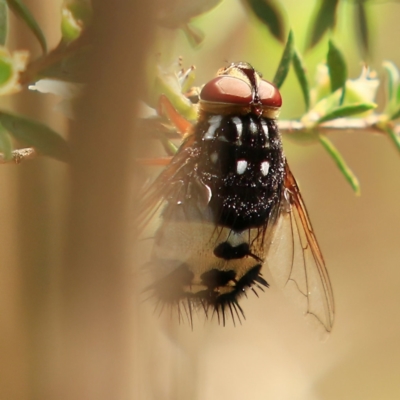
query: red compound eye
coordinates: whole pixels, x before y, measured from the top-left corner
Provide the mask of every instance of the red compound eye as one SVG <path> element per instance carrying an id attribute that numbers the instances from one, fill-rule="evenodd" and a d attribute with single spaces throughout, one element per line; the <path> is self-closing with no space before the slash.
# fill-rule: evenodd
<path id="1" fill-rule="evenodd" d="M 263 80 L 261 80 L 258 88 L 258 92 L 260 100 L 262 104 L 262 105 L 272 107 L 281 107 L 282 103 L 282 101 L 280 93 L 278 89 L 271 83 L 267 81 Z"/>
<path id="2" fill-rule="evenodd" d="M 203 88 L 200 94 L 200 100 L 219 103 L 225 103 L 243 105 L 248 105 L 252 100 L 252 89 L 247 83 L 240 79 L 230 76 L 219 76 L 207 83 Z"/>

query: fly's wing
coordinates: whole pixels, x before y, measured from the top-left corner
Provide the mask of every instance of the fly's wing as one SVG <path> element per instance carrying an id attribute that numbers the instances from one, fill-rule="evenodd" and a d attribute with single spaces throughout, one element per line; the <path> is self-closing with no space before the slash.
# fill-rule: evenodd
<path id="1" fill-rule="evenodd" d="M 189 136 L 169 164 L 149 187 L 143 191 L 137 224 L 140 232 L 144 230 L 156 215 L 158 214 L 163 203 L 167 200 L 173 203 L 178 203 L 180 197 L 185 195 L 186 186 L 182 179 L 182 171 L 188 164 L 192 162 L 192 152 L 193 136 Z"/>
<path id="2" fill-rule="evenodd" d="M 280 208 L 267 257 L 267 264 L 276 283 L 304 306 L 307 314 L 314 316 L 323 326 L 327 332 L 331 331 L 334 319 L 334 303 L 332 290 L 327 270 L 302 198 L 296 181 L 286 163 L 285 169 L 286 173 L 282 198 Z"/>
<path id="3" fill-rule="evenodd" d="M 155 265 L 151 261 L 160 246 L 173 258 L 172 253 L 181 254 L 183 249 L 185 255 L 191 249 L 187 243 L 194 235 L 188 235 L 187 230 L 180 228 L 182 221 L 187 220 L 187 216 L 182 214 L 184 207 L 181 206 L 193 197 L 198 200 L 200 208 L 202 201 L 207 202 L 209 195 L 208 188 L 192 176 L 197 159 L 195 150 L 193 146 L 194 136 L 188 136 L 179 149 L 177 153 L 156 179 L 142 192 L 136 223 L 139 234 L 137 243 L 143 270 L 147 272 L 153 272 L 150 265 Z M 159 276 L 167 271 L 172 268 L 160 268 Z M 159 240 L 156 247 L 156 236 Z M 183 248 L 179 247 L 184 243 Z"/>

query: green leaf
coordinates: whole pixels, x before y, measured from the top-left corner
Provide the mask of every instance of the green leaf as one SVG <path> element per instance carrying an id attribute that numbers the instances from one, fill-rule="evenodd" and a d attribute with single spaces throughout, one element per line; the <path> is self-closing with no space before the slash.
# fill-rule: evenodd
<path id="1" fill-rule="evenodd" d="M 61 12 L 61 29 L 63 41 L 68 43 L 72 41 L 77 39 L 81 34 L 83 29 L 89 25 L 92 18 L 92 8 L 90 2 L 85 0 L 76 0 L 72 1 L 70 0 L 68 1 L 63 1 Z"/>
<path id="2" fill-rule="evenodd" d="M 33 120 L 21 116 L 10 114 L 0 110 L 0 122 L 9 133 L 16 139 L 25 143 L 26 145 L 34 147 L 37 151 L 45 155 L 52 157 L 61 161 L 67 161 L 69 158 L 69 148 L 67 142 L 57 133 L 45 125 Z"/>
<path id="3" fill-rule="evenodd" d="M 325 33 L 328 29 L 333 29 L 335 25 L 337 8 L 340 0 L 320 0 L 317 8 L 315 14 L 314 21 L 311 25 L 311 32 L 309 36 L 309 43 L 307 47 L 309 50 L 316 45 L 322 38 Z"/>
<path id="4" fill-rule="evenodd" d="M 10 136 L 3 126 L 0 123 L 0 151 L 3 155 L 5 160 L 11 160 L 12 158 L 12 152 L 13 148 Z"/>
<path id="5" fill-rule="evenodd" d="M 30 11 L 26 6 L 21 0 L 6 0 L 9 7 L 18 17 L 22 18 L 27 25 L 38 40 L 41 46 L 44 53 L 48 52 L 47 51 L 47 46 L 45 37 L 39 25 L 33 16 Z"/>
<path id="6" fill-rule="evenodd" d="M 64 9 L 62 13 L 61 27 L 62 37 L 63 41 L 68 43 L 72 41 L 77 39 L 81 34 L 82 30 L 82 26 L 78 24 L 76 20 L 73 17 L 72 13 L 68 10 L 64 11 Z"/>
<path id="7" fill-rule="evenodd" d="M 266 25 L 274 37 L 281 42 L 284 42 L 285 38 L 285 31 L 281 7 L 278 1 L 272 0 L 244 0 L 249 6 L 258 18 L 262 22 Z"/>
<path id="8" fill-rule="evenodd" d="M 397 90 L 395 94 L 395 98 L 396 104 L 400 103 L 400 85 L 398 85 Z"/>
<path id="9" fill-rule="evenodd" d="M 300 84 L 305 104 L 306 110 L 307 111 L 308 111 L 310 103 L 310 98 L 309 85 L 308 80 L 306 74 L 306 70 L 302 59 L 300 55 L 296 49 L 294 49 L 292 58 L 292 62 L 296 75 L 297 78 Z"/>
<path id="10" fill-rule="evenodd" d="M 391 120 L 399 118 L 399 103 L 400 91 L 399 78 L 400 80 L 399 71 L 393 63 L 389 61 L 386 61 L 382 63 L 383 68 L 385 68 L 387 76 L 386 83 L 386 104 L 384 113 L 389 116 Z"/>
<path id="11" fill-rule="evenodd" d="M 388 61 L 384 61 L 382 65 L 386 71 L 387 75 L 387 83 L 386 87 L 387 103 L 391 102 L 393 100 L 397 100 L 397 92 L 399 80 L 399 72 L 397 68 L 394 63 Z"/>
<path id="12" fill-rule="evenodd" d="M 347 117 L 353 115 L 365 112 L 373 109 L 378 106 L 374 103 L 357 103 L 355 104 L 347 105 L 338 107 L 330 111 L 322 117 L 318 119 L 317 124 L 329 121 L 334 119 Z"/>
<path id="13" fill-rule="evenodd" d="M 283 54 L 281 60 L 273 80 L 273 83 L 279 88 L 281 87 L 288 73 L 292 59 L 294 51 L 294 42 L 292 29 L 289 33 L 288 37 Z"/>
<path id="14" fill-rule="evenodd" d="M 6 0 L 0 0 L 0 45 L 4 46 L 7 38 L 8 32 L 8 8 Z"/>
<path id="15" fill-rule="evenodd" d="M 0 56 L 0 87 L 6 84 L 10 80 L 13 75 L 13 66 L 9 58 Z"/>
<path id="16" fill-rule="evenodd" d="M 369 29 L 366 10 L 365 3 L 367 2 L 364 0 L 357 0 L 354 5 L 354 24 L 358 41 L 359 46 L 362 57 L 368 58 L 370 51 Z"/>
<path id="17" fill-rule="evenodd" d="M 387 126 L 383 127 L 383 128 L 386 132 L 396 147 L 399 152 L 400 152 L 400 138 L 399 134 L 394 131 L 391 127 Z"/>
<path id="18" fill-rule="evenodd" d="M 347 66 L 344 58 L 341 52 L 334 44 L 331 39 L 329 42 L 329 48 L 327 56 L 327 63 L 329 71 L 330 77 L 331 88 L 331 92 L 335 92 L 338 88 L 343 88 L 343 92 L 344 90 L 347 78 Z M 342 98 L 344 97 L 342 94 Z"/>
<path id="19" fill-rule="evenodd" d="M 347 164 L 342 156 L 330 140 L 324 135 L 320 134 L 319 137 L 320 142 L 325 149 L 332 158 L 348 182 L 351 186 L 356 195 L 360 195 L 360 186 L 359 182 L 357 178 Z"/>
<path id="20" fill-rule="evenodd" d="M 323 116 L 339 106 L 341 95 L 340 90 L 336 91 L 336 92 L 328 94 L 323 93 L 322 96 L 323 96 L 313 107 L 309 113 L 302 117 L 303 120 L 305 118 L 311 121 L 315 121 L 316 116 Z"/>
<path id="21" fill-rule="evenodd" d="M 400 102 L 400 87 L 399 83 L 400 79 L 400 75 L 398 69 L 394 63 L 385 60 L 382 64 L 387 74 L 385 95 L 386 93 L 386 103 L 384 112 L 391 120 L 399 118 L 400 108 L 399 110 Z"/>

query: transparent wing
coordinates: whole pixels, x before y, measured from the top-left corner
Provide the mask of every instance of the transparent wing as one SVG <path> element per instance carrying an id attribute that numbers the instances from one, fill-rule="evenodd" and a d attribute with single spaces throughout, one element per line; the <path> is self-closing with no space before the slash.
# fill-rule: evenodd
<path id="1" fill-rule="evenodd" d="M 324 260 L 315 236 L 302 198 L 295 179 L 286 163 L 285 187 L 278 217 L 267 257 L 267 264 L 276 283 L 292 296 L 303 306 L 307 314 L 314 316 L 323 326 L 327 332 L 331 331 L 334 319 L 334 303 L 332 289 Z"/>
<path id="2" fill-rule="evenodd" d="M 147 189 L 143 191 L 141 201 L 137 223 L 141 232 L 159 211 L 163 203 L 167 200 L 173 203 L 178 203 L 181 196 L 186 196 L 187 184 L 183 178 L 185 174 L 184 170 L 192 160 L 191 156 L 192 150 L 193 137 L 188 137 L 176 155 L 151 185 Z"/>

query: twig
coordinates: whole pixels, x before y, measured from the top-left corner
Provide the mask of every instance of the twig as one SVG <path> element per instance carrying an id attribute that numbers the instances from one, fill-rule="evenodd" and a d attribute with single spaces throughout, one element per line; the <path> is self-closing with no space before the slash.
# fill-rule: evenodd
<path id="1" fill-rule="evenodd" d="M 314 128 L 319 134 L 327 134 L 332 133 L 335 131 L 346 133 L 357 131 L 361 131 L 364 133 L 387 134 L 386 131 L 379 127 L 380 115 L 374 115 L 364 118 L 343 118 L 334 120 L 321 124 Z M 25 149 L 14 150 L 12 153 L 12 158 L 8 159 L 0 152 L 0 164 L 8 164 L 13 163 L 18 164 L 28 159 L 32 159 L 38 156 L 38 154 L 34 148 L 23 148 Z M 277 123 L 282 134 L 297 134 L 301 132 L 306 132 L 310 130 L 310 128 L 300 121 L 292 120 L 282 120 Z M 400 125 L 394 125 L 392 130 L 395 135 L 400 135 Z M 169 129 L 168 132 L 164 132 L 164 134 L 172 135 Z M 180 135 L 175 135 L 180 138 Z"/>
<path id="2" fill-rule="evenodd" d="M 363 118 L 341 118 L 326 122 L 319 125 L 313 128 L 321 134 L 328 134 L 333 132 L 331 131 L 351 132 L 358 131 L 362 131 L 366 133 L 378 133 L 383 134 L 387 133 L 377 125 L 380 120 L 381 116 L 377 114 Z M 295 134 L 301 132 L 305 132 L 310 130 L 310 128 L 301 122 L 294 120 L 279 120 L 278 125 L 281 133 L 288 134 Z M 393 127 L 396 134 L 400 134 L 400 124 Z"/>
<path id="3" fill-rule="evenodd" d="M 357 131 L 365 133 L 370 133 L 387 134 L 385 131 L 379 124 L 382 119 L 382 114 L 374 114 L 364 118 L 340 118 L 323 123 L 311 128 L 311 126 L 297 120 L 278 120 L 278 126 L 281 133 L 290 135 L 293 134 L 303 133 L 313 131 L 320 134 L 329 134 L 335 131 L 339 131 L 343 133 L 347 133 Z M 141 128 L 144 135 L 152 135 L 157 138 L 162 135 L 172 139 L 177 139 L 181 137 L 172 126 L 167 123 L 160 123 L 161 118 L 159 119 L 148 119 L 144 118 L 140 120 L 142 123 Z M 400 133 L 400 125 L 396 125 L 390 126 L 398 136 Z M 153 135 L 157 132 L 158 136 Z"/>

